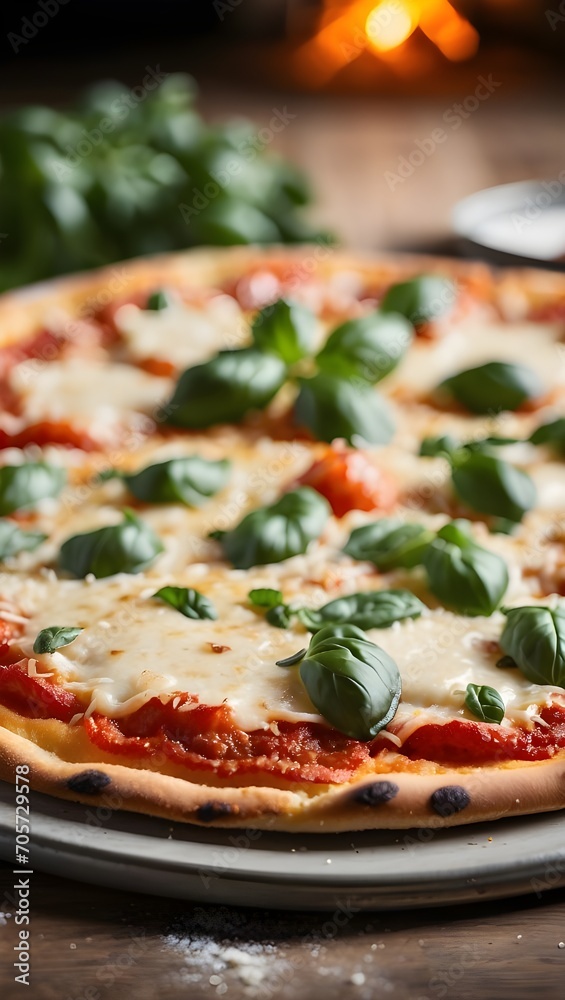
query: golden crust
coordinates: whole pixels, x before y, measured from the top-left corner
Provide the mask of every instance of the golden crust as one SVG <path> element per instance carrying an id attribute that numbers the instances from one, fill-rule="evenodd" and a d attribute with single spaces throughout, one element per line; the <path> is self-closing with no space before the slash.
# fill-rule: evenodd
<path id="1" fill-rule="evenodd" d="M 146 769 L 139 762 L 115 763 L 111 755 L 101 753 L 85 738 L 75 743 L 74 759 L 65 759 L 64 743 L 53 730 L 62 724 L 23 719 L 3 708 L 0 730 L 0 778 L 13 781 L 17 766 L 28 765 L 30 784 L 37 790 L 63 798 L 112 809 L 123 809 L 204 825 L 259 828 L 308 832 L 450 826 L 565 808 L 565 750 L 547 761 L 510 763 L 472 768 L 445 768 L 424 762 L 412 762 L 391 751 L 371 772 L 364 771 L 347 784 L 323 785 L 293 783 L 285 787 L 263 784 L 236 786 L 198 774 L 181 777 L 181 769 L 168 766 L 171 773 Z M 51 312 L 88 318 L 111 300 L 160 283 L 214 287 L 253 269 L 280 263 L 297 275 L 313 273 L 322 280 L 343 269 L 357 273 L 375 287 L 423 270 L 453 277 L 481 290 L 485 299 L 499 305 L 515 296 L 539 305 L 557 296 L 565 296 L 565 275 L 528 269 L 496 271 L 482 264 L 415 256 L 363 256 L 323 247 L 206 249 L 119 263 L 91 273 L 63 278 L 0 296 L 1 343 L 16 343 L 31 335 Z"/>

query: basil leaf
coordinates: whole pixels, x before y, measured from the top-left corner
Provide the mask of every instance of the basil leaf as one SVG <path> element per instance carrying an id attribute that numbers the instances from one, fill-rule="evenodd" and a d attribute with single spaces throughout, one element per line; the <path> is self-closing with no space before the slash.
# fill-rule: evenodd
<path id="1" fill-rule="evenodd" d="M 260 311 L 253 320 L 252 329 L 253 342 L 259 350 L 275 354 L 287 365 L 292 365 L 308 355 L 314 343 L 317 325 L 315 316 L 310 310 L 299 304 L 282 299 Z"/>
<path id="2" fill-rule="evenodd" d="M 550 446 L 562 454 L 565 454 L 565 418 L 561 417 L 542 425 L 535 430 L 528 440 L 535 445 L 546 445 Z"/>
<path id="3" fill-rule="evenodd" d="M 15 522 L 2 518 L 0 521 L 0 560 L 16 555 L 24 551 L 34 551 L 48 536 L 39 532 L 21 530 Z"/>
<path id="4" fill-rule="evenodd" d="M 274 504 L 251 512 L 233 529 L 225 533 L 220 541 L 227 559 L 237 568 L 244 569 L 257 565 L 279 562 L 304 552 L 310 542 L 319 537 L 323 530 L 330 512 L 329 504 L 323 497 L 312 489 L 304 486 L 286 494 Z"/>
<path id="5" fill-rule="evenodd" d="M 469 530 L 469 522 L 458 520 L 444 526 L 429 546 L 424 557 L 424 565 L 427 572 L 431 591 L 445 606 L 466 615 L 480 615 L 489 616 L 495 610 L 507 589 L 509 581 L 508 571 L 504 560 L 495 553 L 481 547 L 474 542 Z"/>
<path id="6" fill-rule="evenodd" d="M 425 437 L 422 441 L 420 446 L 419 455 L 423 457 L 444 457 L 448 459 L 461 447 L 458 441 L 450 434 Z"/>
<path id="7" fill-rule="evenodd" d="M 399 313 L 405 317 L 416 327 L 420 326 L 438 319 L 452 310 L 458 292 L 454 283 L 445 278 L 433 275 L 424 275 L 394 285 L 389 288 L 380 304 L 380 312 L 392 312 Z"/>
<path id="8" fill-rule="evenodd" d="M 384 315 L 376 311 L 369 315 L 346 322 L 335 329 L 331 334 L 316 358 L 319 369 L 326 373 L 343 378 L 360 378 L 371 384 L 377 383 L 395 368 L 411 343 L 413 336 L 413 329 L 410 323 L 402 316 L 391 313 Z"/>
<path id="9" fill-rule="evenodd" d="M 266 621 L 273 626 L 282 629 L 288 628 L 292 619 L 292 614 L 288 606 L 284 603 L 280 603 L 268 609 L 266 616 Z"/>
<path id="10" fill-rule="evenodd" d="M 286 658 L 276 661 L 275 662 L 277 666 L 285 667 L 289 667 L 294 665 L 299 662 L 303 659 L 306 653 L 306 649 L 304 648 Z"/>
<path id="11" fill-rule="evenodd" d="M 150 527 L 138 518 L 130 511 L 124 511 L 124 521 L 120 524 L 106 527 L 72 536 L 63 543 L 59 555 L 59 566 L 79 579 L 91 574 L 98 578 L 108 577 L 120 572 L 129 573 L 137 573 L 150 564 L 157 555 L 163 551 L 163 545 Z"/>
<path id="12" fill-rule="evenodd" d="M 159 289 L 150 294 L 146 302 L 145 309 L 152 311 L 160 311 L 169 307 L 173 301 L 171 294 L 166 289 Z"/>
<path id="13" fill-rule="evenodd" d="M 493 361 L 458 373 L 443 381 L 438 388 L 446 391 L 470 411 L 479 414 L 497 413 L 506 410 L 517 410 L 525 400 L 537 398 L 545 392 L 544 386 L 536 373 L 525 365 Z"/>
<path id="14" fill-rule="evenodd" d="M 269 588 L 260 588 L 251 590 L 248 594 L 248 598 L 254 606 L 267 609 L 272 608 L 283 603 L 283 595 L 281 591 Z"/>
<path id="15" fill-rule="evenodd" d="M 64 469 L 44 463 L 25 463 L 17 466 L 4 466 L 0 468 L 0 515 L 6 515 L 18 510 L 33 506 L 42 499 L 58 497 L 66 480 L 66 474 Z"/>
<path id="16" fill-rule="evenodd" d="M 373 444 L 387 444 L 394 434 L 394 424 L 387 404 L 372 387 L 360 382 L 351 382 L 323 372 L 311 378 L 302 380 L 294 411 L 296 423 L 311 430 L 318 440 L 330 442 L 337 438 L 342 438 L 351 443 L 354 437 Z"/>
<path id="17" fill-rule="evenodd" d="M 480 685 L 468 683 L 466 691 L 465 705 L 469 711 L 484 722 L 500 724 L 504 718 L 505 712 L 505 705 L 501 696 L 497 690 L 487 685 Z"/>
<path id="18" fill-rule="evenodd" d="M 125 474 L 121 476 L 130 491 L 136 498 L 146 502 L 159 503 L 180 502 L 188 506 L 197 507 L 224 487 L 229 477 L 230 462 L 226 460 L 212 461 L 194 455 L 170 460 L 149 466 L 134 474 Z"/>
<path id="19" fill-rule="evenodd" d="M 249 411 L 265 408 L 281 387 L 286 379 L 286 366 L 281 359 L 272 354 L 265 354 L 254 348 L 223 351 L 207 362 L 190 368 L 181 375 L 167 409 L 169 423 L 183 428 L 198 429 L 222 423 L 239 422 Z"/>
<path id="20" fill-rule="evenodd" d="M 364 630 L 388 628 L 396 621 L 419 617 L 425 609 L 425 605 L 410 591 L 403 589 L 390 589 L 386 590 L 360 592 L 335 599 L 314 612 L 298 612 L 299 619 L 311 632 L 317 632 L 326 625 L 349 624 Z"/>
<path id="21" fill-rule="evenodd" d="M 543 606 L 527 606 L 501 609 L 507 620 L 499 642 L 504 653 L 511 658 L 526 677 L 535 684 L 555 685 L 565 689 L 565 602 L 561 601 L 555 608 Z"/>
<path id="22" fill-rule="evenodd" d="M 57 649 L 65 646 L 73 642 L 83 629 L 80 627 L 58 626 L 52 626 L 42 629 L 39 633 L 36 638 L 33 645 L 33 652 L 37 654 L 52 653 Z"/>
<path id="23" fill-rule="evenodd" d="M 432 532 L 420 525 L 391 518 L 381 518 L 381 519 L 353 530 L 344 549 L 345 553 L 358 560 L 373 562 L 376 567 L 382 571 L 398 568 L 411 568 L 421 563 L 426 549 L 434 537 Z"/>
<path id="24" fill-rule="evenodd" d="M 496 457 L 478 452 L 461 451 L 453 458 L 452 481 L 457 496 L 477 512 L 491 515 L 517 522 L 535 505 L 537 496 L 534 483 L 526 472 Z"/>
<path id="25" fill-rule="evenodd" d="M 156 592 L 153 597 L 161 600 L 189 619 L 207 619 L 214 620 L 218 617 L 216 609 L 210 600 L 195 589 L 172 586 L 165 586 Z"/>
<path id="26" fill-rule="evenodd" d="M 352 625 L 332 626 L 325 627 L 313 636 L 299 669 L 300 677 L 314 706 L 332 726 L 352 739 L 370 741 L 392 720 L 396 712 L 401 692 L 401 678 L 396 663 L 383 649 L 368 640 L 364 632 Z"/>

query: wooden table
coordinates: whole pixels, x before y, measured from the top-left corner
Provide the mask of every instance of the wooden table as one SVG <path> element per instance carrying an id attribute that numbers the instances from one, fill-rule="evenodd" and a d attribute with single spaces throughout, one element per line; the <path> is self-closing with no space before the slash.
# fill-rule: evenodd
<path id="1" fill-rule="evenodd" d="M 395 1000 L 518 1000 L 542 993 L 545 1000 L 562 997 L 565 980 L 565 947 L 558 947 L 565 938 L 565 890 L 489 903 L 406 912 L 354 914 L 339 928 L 330 914 L 289 913 L 208 906 L 108 890 L 51 877 L 36 871 L 33 876 L 31 936 L 31 991 L 11 982 L 9 965 L 17 931 L 10 916 L 0 930 L 3 1000 L 29 995 L 35 1000 L 107 1000 L 130 996 L 140 1000 L 204 1000 L 225 994 L 227 999 L 251 997 L 282 1000 L 310 998 L 366 1000 L 389 996 Z M 9 867 L 0 866 L 0 909 L 8 910 L 5 894 L 14 881 Z"/>
<path id="2" fill-rule="evenodd" d="M 328 915 L 237 910 L 127 894 L 61 880 L 34 872 L 32 912 L 32 987 L 28 994 L 35 1000 L 99 1000 L 122 997 L 198 1000 L 215 996 L 281 998 L 393 997 L 397 1000 L 472 1000 L 518 1000 L 540 993 L 545 1000 L 564 996 L 565 973 L 565 890 L 498 902 L 406 913 L 356 914 L 339 929 Z M 202 107 L 213 118 L 235 113 L 253 116 L 260 128 L 267 127 L 275 109 L 285 109 L 293 116 L 273 140 L 273 148 L 292 157 L 312 175 L 317 196 L 316 219 L 339 232 L 348 244 L 365 248 L 435 249 L 449 244 L 449 215 L 452 204 L 460 197 L 490 184 L 535 177 L 557 177 L 565 162 L 565 136 L 562 101 L 554 88 L 534 94 L 532 84 L 521 93 L 492 67 L 494 80 L 502 82 L 458 128 L 448 126 L 444 116 L 471 91 L 416 102 L 407 100 L 319 98 L 227 86 L 204 80 Z M 63 91 L 45 74 L 34 90 L 25 66 L 15 63 L 10 72 L 11 100 L 63 98 Z M 447 136 L 407 177 L 392 187 L 385 177 L 442 126 Z M 11 916 L 0 929 L 4 960 L 2 998 L 24 997 L 24 987 L 13 985 L 10 965 L 15 933 Z M 103 69 L 134 84 L 144 66 L 159 60 L 147 50 L 123 72 L 117 59 Z M 84 63 L 69 70 L 67 89 L 94 77 L 92 65 Z M 0 910 L 10 910 L 3 894 L 13 882 L 10 868 L 0 868 Z M 164 68 L 190 68 L 187 62 L 162 60 Z M 0 88 L 0 101 L 8 101 L 6 89 Z"/>

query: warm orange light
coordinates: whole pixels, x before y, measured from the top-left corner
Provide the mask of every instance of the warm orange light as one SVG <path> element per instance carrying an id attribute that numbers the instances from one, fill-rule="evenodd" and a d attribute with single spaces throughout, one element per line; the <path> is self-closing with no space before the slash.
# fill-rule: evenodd
<path id="1" fill-rule="evenodd" d="M 386 52 L 398 47 L 410 36 L 417 26 L 417 20 L 413 16 L 410 6 L 398 0 L 384 0 L 370 11 L 365 24 L 365 31 L 369 42 L 373 48 L 380 52 Z"/>

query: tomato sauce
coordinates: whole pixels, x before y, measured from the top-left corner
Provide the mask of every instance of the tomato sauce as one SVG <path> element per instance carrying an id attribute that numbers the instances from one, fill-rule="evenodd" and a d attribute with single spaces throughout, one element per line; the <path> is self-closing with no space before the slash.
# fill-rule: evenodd
<path id="1" fill-rule="evenodd" d="M 398 493 L 396 484 L 391 476 L 376 465 L 363 451 L 336 444 L 328 447 L 325 455 L 311 466 L 299 479 L 299 484 L 310 486 L 327 499 L 335 516 L 341 517 L 352 510 L 370 511 L 391 509 L 397 501 Z"/>

